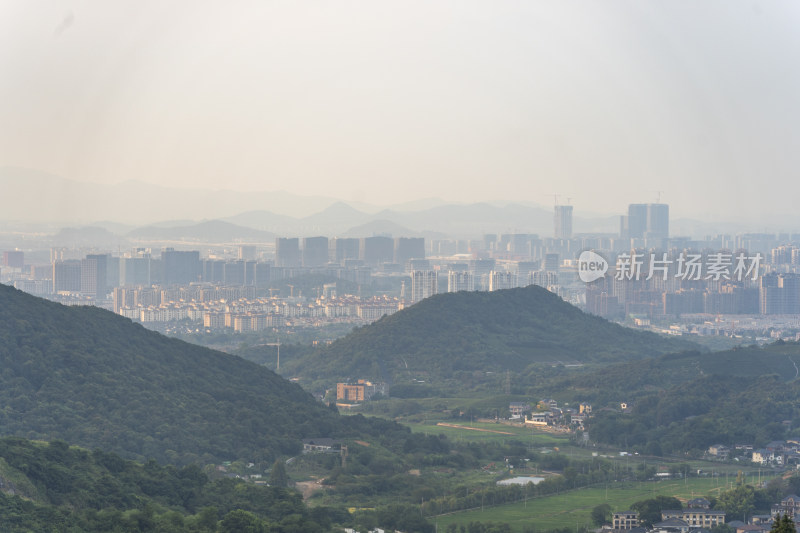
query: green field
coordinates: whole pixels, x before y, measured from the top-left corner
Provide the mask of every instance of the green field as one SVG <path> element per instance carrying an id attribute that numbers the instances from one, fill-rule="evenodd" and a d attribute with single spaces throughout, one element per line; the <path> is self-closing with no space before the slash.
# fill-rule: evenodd
<path id="1" fill-rule="evenodd" d="M 525 528 L 533 527 L 537 530 L 548 530 L 569 527 L 581 527 L 594 528 L 590 518 L 591 508 L 603 503 L 608 503 L 614 511 L 627 510 L 634 502 L 660 495 L 676 497 L 685 501 L 694 497 L 714 495 L 730 487 L 735 478 L 718 477 L 636 483 L 610 484 L 606 487 L 585 488 L 516 503 L 494 506 L 488 501 L 483 509 L 464 511 L 428 518 L 442 530 L 450 524 L 466 525 L 473 521 L 502 523 L 509 523 L 514 531 L 521 532 Z M 762 474 L 762 481 L 768 479 Z"/>

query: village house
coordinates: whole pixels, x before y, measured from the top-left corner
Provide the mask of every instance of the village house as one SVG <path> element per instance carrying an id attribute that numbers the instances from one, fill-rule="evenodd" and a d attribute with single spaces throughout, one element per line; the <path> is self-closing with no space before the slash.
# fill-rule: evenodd
<path id="1" fill-rule="evenodd" d="M 710 529 L 725 522 L 726 513 L 723 511 L 699 508 L 689 508 L 681 510 L 662 510 L 662 520 L 665 521 L 669 519 L 675 518 L 686 522 L 690 529 L 703 528 Z"/>
<path id="2" fill-rule="evenodd" d="M 613 528 L 617 530 L 630 530 L 639 526 L 639 513 L 636 511 L 628 510 L 626 511 L 613 513 L 612 522 Z"/>
<path id="3" fill-rule="evenodd" d="M 711 504 L 710 501 L 704 498 L 695 498 L 687 501 L 687 508 L 694 509 L 710 509 Z"/>
<path id="4" fill-rule="evenodd" d="M 324 453 L 340 453 L 340 442 L 330 438 L 314 438 L 312 439 L 303 439 L 303 453 L 321 452 Z"/>
<path id="5" fill-rule="evenodd" d="M 800 518 L 800 497 L 793 494 L 782 499 L 780 503 L 773 505 L 771 509 L 771 515 L 775 518 L 786 515 L 792 518 L 796 517 Z"/>
<path id="6" fill-rule="evenodd" d="M 687 522 L 678 518 L 669 518 L 653 525 L 653 532 L 658 533 L 689 533 L 690 529 L 692 529 Z"/>
<path id="7" fill-rule="evenodd" d="M 709 447 L 708 451 L 708 455 L 716 458 L 722 460 L 727 460 L 731 452 L 730 448 L 722 444 L 716 444 Z"/>
<path id="8" fill-rule="evenodd" d="M 511 402 L 509 405 L 510 418 L 515 419 L 522 418 L 525 413 L 531 411 L 531 406 L 523 402 Z"/>
<path id="9" fill-rule="evenodd" d="M 537 413 L 531 413 L 525 420 L 525 424 L 537 425 L 544 426 L 548 425 L 548 421 L 550 417 L 550 412 L 539 412 Z"/>

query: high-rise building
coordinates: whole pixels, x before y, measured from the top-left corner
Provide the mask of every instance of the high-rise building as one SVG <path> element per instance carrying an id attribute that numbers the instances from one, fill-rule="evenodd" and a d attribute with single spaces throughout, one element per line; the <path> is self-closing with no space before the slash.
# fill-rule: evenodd
<path id="1" fill-rule="evenodd" d="M 303 266 L 308 267 L 317 267 L 326 265 L 328 262 L 328 238 L 323 236 L 316 237 L 303 238 L 303 250 L 302 254 L 303 260 Z"/>
<path id="2" fill-rule="evenodd" d="M 543 266 L 545 271 L 550 272 L 558 272 L 560 264 L 560 257 L 558 253 L 547 253 L 544 258 L 544 262 Z"/>
<path id="3" fill-rule="evenodd" d="M 423 299 L 436 294 L 437 292 L 437 284 L 438 276 L 436 271 L 430 270 L 424 271 L 411 271 L 412 291 L 412 301 L 417 302 Z"/>
<path id="4" fill-rule="evenodd" d="M 92 296 L 99 299 L 105 297 L 108 289 L 107 284 L 107 270 L 108 256 L 103 254 L 91 254 L 81 261 L 81 283 L 80 292 L 84 294 Z"/>
<path id="5" fill-rule="evenodd" d="M 22 269 L 24 266 L 24 251 L 3 251 L 3 265 L 12 268 Z"/>
<path id="6" fill-rule="evenodd" d="M 134 304 L 136 289 L 128 287 L 115 287 L 112 291 L 112 297 L 113 309 L 115 313 L 119 313 L 121 308 L 133 308 Z"/>
<path id="7" fill-rule="evenodd" d="M 470 261 L 469 266 L 470 270 L 474 275 L 474 286 L 476 290 L 488 290 L 490 284 L 489 275 L 492 270 L 494 270 L 496 262 L 495 259 L 476 259 Z"/>
<path id="8" fill-rule="evenodd" d="M 120 258 L 119 273 L 119 285 L 123 286 L 144 285 L 148 285 L 151 283 L 150 278 L 150 256 L 145 257 L 126 257 Z"/>
<path id="9" fill-rule="evenodd" d="M 669 236 L 669 206 L 666 204 L 647 204 L 647 226 L 645 234 L 645 238 L 650 239 L 667 239 Z"/>
<path id="10" fill-rule="evenodd" d="M 229 261 L 224 263 L 224 281 L 225 285 L 247 285 L 246 262 L 242 260 L 238 260 L 236 261 Z"/>
<path id="11" fill-rule="evenodd" d="M 759 294 L 760 308 L 761 314 L 796 314 L 800 313 L 800 275 L 796 274 L 773 274 L 764 275 L 760 279 Z"/>
<path id="12" fill-rule="evenodd" d="M 572 224 L 573 206 L 565 205 L 556 205 L 554 215 L 554 237 L 557 239 L 568 239 L 572 238 Z"/>
<path id="13" fill-rule="evenodd" d="M 647 230 L 648 212 L 647 204 L 630 204 L 628 208 L 627 225 L 627 238 L 636 239 L 643 239 Z"/>
<path id="14" fill-rule="evenodd" d="M 539 270 L 540 266 L 539 261 L 519 261 L 517 264 L 517 279 L 518 285 L 522 286 L 526 286 L 531 284 L 529 280 L 530 276 L 530 273 Z"/>
<path id="15" fill-rule="evenodd" d="M 333 247 L 334 249 L 335 261 L 339 264 L 344 264 L 345 261 L 351 259 L 358 259 L 359 257 L 360 243 L 358 238 L 335 238 Z"/>
<path id="16" fill-rule="evenodd" d="M 517 285 L 517 277 L 515 272 L 507 271 L 492 271 L 490 274 L 490 280 L 489 291 L 496 291 L 498 290 L 515 288 Z"/>
<path id="17" fill-rule="evenodd" d="M 53 272 L 52 276 L 53 282 L 53 292 L 56 293 L 61 291 L 74 292 L 79 292 L 81 289 L 81 260 L 67 260 L 65 261 L 57 261 L 53 263 Z"/>
<path id="18" fill-rule="evenodd" d="M 107 256 L 106 271 L 106 284 L 107 292 L 111 290 L 112 288 L 120 285 L 121 259 L 122 258 L 109 255 Z"/>
<path id="19" fill-rule="evenodd" d="M 448 292 L 470 291 L 474 291 L 474 275 L 470 272 L 462 270 L 458 271 L 449 270 L 448 275 Z"/>
<path id="20" fill-rule="evenodd" d="M 202 281 L 209 283 L 222 283 L 225 279 L 225 261 L 218 259 L 206 259 L 202 261 Z"/>
<path id="21" fill-rule="evenodd" d="M 430 270 L 432 269 L 431 265 L 431 261 L 426 259 L 410 259 L 407 263 L 409 271 L 418 270 Z"/>
<path id="22" fill-rule="evenodd" d="M 301 257 L 299 247 L 299 238 L 276 238 L 275 255 L 276 253 L 276 266 L 283 267 L 296 267 L 300 266 Z"/>
<path id="23" fill-rule="evenodd" d="M 623 239 L 667 239 L 669 236 L 669 206 L 666 204 L 630 204 L 628 208 L 628 216 L 622 217 L 620 227 L 620 234 Z"/>
<path id="24" fill-rule="evenodd" d="M 537 271 L 529 273 L 528 281 L 528 285 L 535 285 L 546 288 L 553 287 L 558 285 L 558 274 L 555 272 L 548 271 Z"/>
<path id="25" fill-rule="evenodd" d="M 199 251 L 177 251 L 172 248 L 164 248 L 161 253 L 162 283 L 166 285 L 177 284 L 187 284 L 199 281 L 202 275 L 202 267 L 199 256 Z"/>
<path id="26" fill-rule="evenodd" d="M 528 234 L 515 233 L 511 234 L 502 234 L 499 241 L 496 244 L 496 251 L 505 251 L 519 256 L 530 257 L 532 252 L 532 241 L 535 236 Z"/>
<path id="27" fill-rule="evenodd" d="M 425 243 L 424 238 L 409 238 L 401 237 L 394 240 L 394 263 L 404 265 L 411 259 L 425 259 Z"/>
<path id="28" fill-rule="evenodd" d="M 247 279 L 249 285 L 254 285 L 258 287 L 263 287 L 268 286 L 271 279 L 271 266 L 269 263 L 252 261 L 248 261 L 246 266 L 247 270 Z"/>
<path id="29" fill-rule="evenodd" d="M 238 245 L 237 259 L 242 260 L 251 261 L 256 259 L 256 247 L 252 245 Z"/>
<path id="30" fill-rule="evenodd" d="M 364 260 L 365 264 L 373 266 L 388 262 L 392 262 L 394 257 L 394 243 L 392 238 L 381 236 L 374 236 L 361 239 L 360 258 Z"/>

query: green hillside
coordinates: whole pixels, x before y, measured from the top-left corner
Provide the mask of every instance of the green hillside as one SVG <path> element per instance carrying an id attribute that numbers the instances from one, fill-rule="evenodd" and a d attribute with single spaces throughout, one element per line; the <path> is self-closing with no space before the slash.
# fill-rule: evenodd
<path id="1" fill-rule="evenodd" d="M 800 344 L 780 342 L 763 348 L 745 347 L 714 353 L 702 354 L 695 352 L 665 355 L 651 360 L 612 365 L 595 371 L 551 381 L 543 390 L 566 391 L 575 398 L 593 403 L 596 407 L 618 407 L 623 400 L 631 406 L 629 412 L 601 411 L 590 423 L 590 434 L 596 441 L 623 446 L 633 446 L 644 451 L 648 445 L 666 453 L 693 451 L 699 452 L 716 443 L 732 445 L 738 443 L 761 445 L 769 441 L 799 435 L 800 417 Z"/>
<path id="2" fill-rule="evenodd" d="M 693 351 L 662 355 L 658 357 L 603 366 L 589 371 L 552 379 L 539 385 L 540 393 L 546 395 L 566 391 L 587 401 L 600 405 L 631 399 L 649 392 L 662 391 L 709 376 L 720 378 L 743 378 L 754 379 L 760 376 L 774 375 L 783 382 L 793 381 L 798 378 L 800 366 L 800 346 L 793 343 L 781 343 L 764 347 L 748 346 L 717 352 L 702 353 Z"/>
<path id="3" fill-rule="evenodd" d="M 637 359 L 694 348 L 693 344 L 682 340 L 663 338 L 651 333 L 635 331 L 582 312 L 552 293 L 536 286 L 492 292 L 465 292 L 442 294 L 428 298 L 408 308 L 355 331 L 325 348 L 285 365 L 287 375 L 295 374 L 313 379 L 360 377 L 398 381 L 412 377 L 445 378 L 456 377 L 459 372 L 484 372 L 521 371 L 533 363 L 593 363 Z"/>
<path id="4" fill-rule="evenodd" d="M 0 523 L 4 532 L 52 531 L 59 532 L 155 531 L 175 533 L 243 531 L 242 524 L 264 527 L 247 531 L 321 532 L 328 529 L 332 520 L 350 520 L 346 510 L 321 507 L 311 511 L 304 506 L 300 494 L 283 487 L 258 486 L 238 479 L 222 478 L 212 479 L 196 465 L 180 468 L 160 466 L 152 461 L 142 465 L 99 450 L 91 451 L 69 446 L 63 442 L 37 443 L 18 438 L 2 438 L 0 442 Z"/>
<path id="5" fill-rule="evenodd" d="M 241 458 L 268 461 L 278 454 L 293 453 L 300 447 L 300 438 L 327 435 L 340 428 L 339 417 L 302 390 L 263 367 L 236 357 L 162 336 L 104 310 L 90 307 L 69 308 L 28 295 L 0 284 L 0 434 L 46 440 L 61 439 L 74 444 L 116 452 L 128 458 L 151 458 L 176 464 L 205 463 Z"/>

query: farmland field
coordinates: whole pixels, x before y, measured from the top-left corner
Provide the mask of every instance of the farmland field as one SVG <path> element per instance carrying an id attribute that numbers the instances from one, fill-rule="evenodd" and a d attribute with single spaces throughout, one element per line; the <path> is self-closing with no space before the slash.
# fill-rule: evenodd
<path id="1" fill-rule="evenodd" d="M 466 525 L 473 521 L 480 522 L 509 523 L 515 532 L 521 532 L 528 528 L 539 530 L 547 530 L 577 527 L 594 528 L 590 516 L 592 508 L 603 503 L 608 503 L 614 511 L 627 510 L 634 502 L 660 495 L 673 496 L 685 501 L 694 497 L 715 495 L 728 488 L 733 481 L 732 476 L 728 481 L 723 477 L 663 481 L 610 484 L 608 486 L 585 488 L 516 503 L 494 506 L 487 502 L 484 508 L 431 517 L 430 521 L 436 524 L 442 530 L 450 524 Z M 769 479 L 762 475 L 762 481 Z"/>

